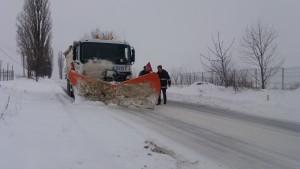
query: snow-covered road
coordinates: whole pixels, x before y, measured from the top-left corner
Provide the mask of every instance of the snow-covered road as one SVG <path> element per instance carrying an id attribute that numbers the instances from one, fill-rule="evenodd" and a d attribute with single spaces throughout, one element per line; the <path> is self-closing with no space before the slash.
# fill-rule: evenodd
<path id="1" fill-rule="evenodd" d="M 268 120 L 256 116 L 257 122 L 252 120 L 253 116 L 249 117 L 233 112 L 228 116 L 228 110 L 223 110 L 227 115 L 224 116 L 221 114 L 222 110 L 205 106 L 198 106 L 197 110 L 195 105 L 177 102 L 170 102 L 167 106 L 156 107 L 156 111 L 127 111 L 118 114 L 118 118 L 126 116 L 125 118 L 134 120 L 131 124 L 135 123 L 148 128 L 161 135 L 159 138 L 166 137 L 169 143 L 173 141 L 174 145 L 168 145 L 169 149 L 176 150 L 179 145 L 184 152 L 189 152 L 184 156 L 189 156 L 189 158 L 197 161 L 198 157 L 205 156 L 215 161 L 220 166 L 232 168 L 296 168 L 300 168 L 300 146 L 299 148 L 300 138 L 299 125 L 289 128 L 288 123 L 270 120 L 269 118 L 268 123 L 261 123 Z M 280 127 L 279 123 L 288 124 Z M 182 108 L 188 105 L 191 106 L 188 108 Z M 188 155 L 193 150 L 192 156 Z M 202 161 L 200 157 L 198 161 Z"/>
<path id="2" fill-rule="evenodd" d="M 7 169 L 60 168 L 84 169 L 115 168 L 141 169 L 152 168 L 176 168 L 180 169 L 189 168 L 209 169 L 222 168 L 300 168 L 300 139 L 299 124 L 245 115 L 235 112 L 211 107 L 170 101 L 167 105 L 156 106 L 154 111 L 134 108 L 126 108 L 113 105 L 107 106 L 98 102 L 77 102 L 66 95 L 63 89 L 64 85 L 56 81 L 42 79 L 37 83 L 31 80 L 20 79 L 9 82 L 1 82 L 0 93 L 0 163 L 2 167 Z"/>

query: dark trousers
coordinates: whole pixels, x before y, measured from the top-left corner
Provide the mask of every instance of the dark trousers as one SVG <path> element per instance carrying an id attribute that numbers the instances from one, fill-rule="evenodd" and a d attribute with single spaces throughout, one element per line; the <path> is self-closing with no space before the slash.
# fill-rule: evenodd
<path id="1" fill-rule="evenodd" d="M 166 88 L 161 88 L 160 94 L 159 95 L 158 102 L 160 105 L 161 101 L 161 91 L 163 94 L 164 104 L 166 104 L 167 100 L 166 92 Z"/>

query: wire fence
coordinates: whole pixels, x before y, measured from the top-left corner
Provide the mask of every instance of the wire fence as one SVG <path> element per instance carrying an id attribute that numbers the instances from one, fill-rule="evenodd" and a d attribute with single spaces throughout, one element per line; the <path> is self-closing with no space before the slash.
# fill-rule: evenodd
<path id="1" fill-rule="evenodd" d="M 7 70 L 9 71 L 2 69 L 4 70 L 0 70 L 0 81 L 5 81 L 14 80 L 14 71 L 12 70 Z"/>
<path id="2" fill-rule="evenodd" d="M 295 89 L 300 87 L 300 67 L 294 67 L 292 68 L 280 68 L 278 72 L 273 76 L 269 78 L 266 84 L 267 88 L 278 89 Z M 242 70 L 234 70 L 229 73 L 231 82 L 230 81 L 230 86 L 240 87 L 253 88 L 261 88 L 260 71 L 257 69 L 244 69 Z M 177 76 L 172 75 L 172 82 L 176 84 L 183 85 L 190 85 L 194 83 L 199 81 L 211 83 L 215 85 L 221 86 L 225 85 L 224 83 L 216 73 L 212 72 L 194 72 L 192 73 L 185 73 L 181 74 L 175 78 L 173 78 Z"/>
<path id="3" fill-rule="evenodd" d="M 5 70 L 2 66 L 2 62 L 0 59 L 0 81 L 5 81 L 14 80 L 14 75 L 15 77 L 13 67 L 12 65 L 10 70 L 9 68 L 9 64 L 7 64 L 7 68 Z"/>

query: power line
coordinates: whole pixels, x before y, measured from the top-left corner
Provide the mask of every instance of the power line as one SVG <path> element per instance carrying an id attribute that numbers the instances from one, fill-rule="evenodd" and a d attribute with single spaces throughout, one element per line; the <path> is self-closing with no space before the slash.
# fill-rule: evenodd
<path id="1" fill-rule="evenodd" d="M 21 66 L 23 65 L 17 61 L 11 56 L 9 55 L 0 47 L 0 51 L 8 57 L 13 61 Z"/>
<path id="2" fill-rule="evenodd" d="M 0 39 L 0 45 L 10 51 L 10 52 L 18 55 L 19 54 L 10 47 L 7 47 L 10 45 L 8 45 L 2 41 Z"/>

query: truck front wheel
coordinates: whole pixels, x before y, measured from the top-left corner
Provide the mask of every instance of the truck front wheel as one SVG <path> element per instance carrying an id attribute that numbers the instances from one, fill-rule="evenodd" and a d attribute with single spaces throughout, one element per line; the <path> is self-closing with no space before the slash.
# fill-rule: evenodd
<path id="1" fill-rule="evenodd" d="M 69 80 L 67 80 L 67 93 L 69 96 L 74 98 L 74 95 L 72 85 L 71 85 Z"/>

